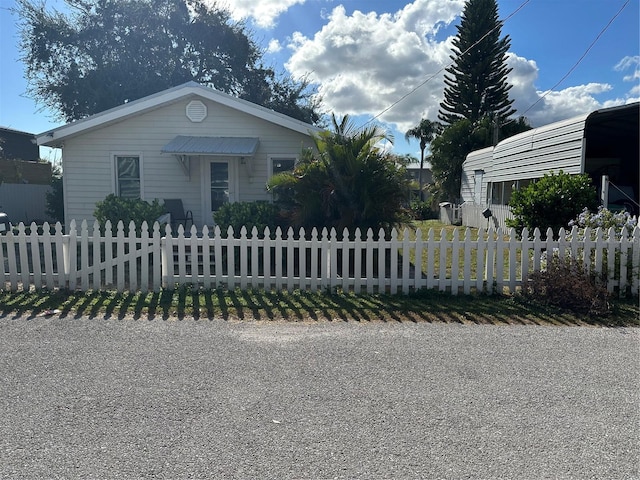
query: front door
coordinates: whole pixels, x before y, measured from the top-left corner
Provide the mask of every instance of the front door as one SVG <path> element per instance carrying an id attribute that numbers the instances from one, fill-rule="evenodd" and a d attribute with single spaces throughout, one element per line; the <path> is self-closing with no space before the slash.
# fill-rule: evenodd
<path id="1" fill-rule="evenodd" d="M 205 212 L 207 212 L 207 217 L 204 223 L 209 225 L 213 224 L 213 213 L 225 204 L 235 201 L 235 179 L 234 170 L 235 164 L 227 159 L 215 159 L 207 162 L 207 167 L 204 172 L 205 192 Z"/>

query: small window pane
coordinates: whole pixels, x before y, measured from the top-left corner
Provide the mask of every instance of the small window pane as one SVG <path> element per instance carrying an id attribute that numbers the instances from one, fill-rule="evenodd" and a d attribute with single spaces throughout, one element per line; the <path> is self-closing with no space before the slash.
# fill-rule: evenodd
<path id="1" fill-rule="evenodd" d="M 503 203 L 504 205 L 508 205 L 510 201 L 512 193 L 514 189 L 516 181 L 508 181 L 504 183 Z"/>
<path id="2" fill-rule="evenodd" d="M 119 196 L 126 198 L 135 199 L 140 198 L 140 182 L 137 180 L 120 180 L 119 187 Z"/>
<path id="3" fill-rule="evenodd" d="M 211 209 L 214 213 L 225 204 L 229 202 L 229 172 L 227 163 L 211 162 L 210 182 L 211 202 Z"/>
<path id="4" fill-rule="evenodd" d="M 273 175 L 288 171 L 292 171 L 295 166 L 295 158 L 272 158 L 272 169 Z"/>
<path id="5" fill-rule="evenodd" d="M 494 204 L 501 204 L 502 196 L 502 186 L 503 188 L 502 182 L 494 182 L 496 183 L 492 183 L 492 190 L 491 203 Z"/>
<path id="6" fill-rule="evenodd" d="M 140 164 L 138 156 L 116 156 L 117 191 L 118 195 L 125 198 L 140 198 Z"/>

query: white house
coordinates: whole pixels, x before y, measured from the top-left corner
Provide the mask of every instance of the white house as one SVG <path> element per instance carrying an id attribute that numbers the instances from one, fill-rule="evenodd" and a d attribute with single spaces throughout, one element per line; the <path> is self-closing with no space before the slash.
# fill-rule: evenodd
<path id="1" fill-rule="evenodd" d="M 640 139 L 640 103 L 602 109 L 530 130 L 502 140 L 496 146 L 470 152 L 463 165 L 461 188 L 463 224 L 470 226 L 487 226 L 488 221 L 481 213 L 489 207 L 493 215 L 492 220 L 495 225 L 504 226 L 504 221 L 510 214 L 507 206 L 513 191 L 551 172 L 561 171 L 571 174 L 587 173 L 591 176 L 595 185 L 600 189 L 603 175 L 607 175 L 610 181 L 608 204 L 612 207 L 624 207 L 637 213 L 638 209 L 640 188 L 640 155 L 639 151 Z"/>
<path id="2" fill-rule="evenodd" d="M 213 225 L 212 213 L 224 202 L 267 200 L 271 197 L 264 186 L 274 172 L 291 169 L 302 150 L 313 146 L 312 135 L 320 131 L 317 127 L 193 82 L 190 82 L 37 135 L 38 145 L 62 148 L 65 218 L 67 226 L 72 219 L 92 221 L 96 202 L 113 193 L 121 196 L 141 198 L 145 200 L 182 199 L 185 210 L 192 210 L 195 226 Z"/>

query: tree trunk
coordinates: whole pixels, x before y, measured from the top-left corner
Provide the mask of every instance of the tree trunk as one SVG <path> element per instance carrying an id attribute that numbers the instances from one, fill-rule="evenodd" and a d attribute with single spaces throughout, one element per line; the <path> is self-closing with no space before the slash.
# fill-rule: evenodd
<path id="1" fill-rule="evenodd" d="M 421 202 L 425 201 L 424 200 L 423 195 L 423 179 L 422 172 L 423 174 L 424 154 L 424 149 L 421 149 L 421 156 L 419 174 L 419 197 Z"/>

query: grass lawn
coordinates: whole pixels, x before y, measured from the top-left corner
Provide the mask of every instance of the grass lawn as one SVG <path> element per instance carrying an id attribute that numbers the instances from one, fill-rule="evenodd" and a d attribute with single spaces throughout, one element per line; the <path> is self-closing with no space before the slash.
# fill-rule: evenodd
<path id="1" fill-rule="evenodd" d="M 161 293 L 137 294 L 106 292 L 71 292 L 67 291 L 0 293 L 0 315 L 15 318 L 30 318 L 36 316 L 58 315 L 69 318 L 84 316 L 101 318 L 178 320 L 184 318 L 209 319 L 222 319 L 232 321 L 301 321 L 412 322 L 439 322 L 469 324 L 607 326 L 629 326 L 640 327 L 640 311 L 637 300 L 616 300 L 609 316 L 597 318 L 525 302 L 514 296 L 463 295 L 455 296 L 435 291 L 424 291 L 409 295 L 356 295 L 342 292 L 326 293 L 313 293 L 304 291 L 278 292 L 228 290 L 197 291 L 185 288 Z"/>

